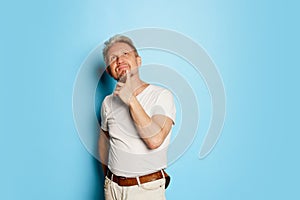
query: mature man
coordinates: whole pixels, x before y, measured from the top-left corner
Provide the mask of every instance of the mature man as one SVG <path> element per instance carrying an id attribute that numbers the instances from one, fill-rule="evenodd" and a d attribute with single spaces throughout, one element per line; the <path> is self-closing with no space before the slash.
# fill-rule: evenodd
<path id="1" fill-rule="evenodd" d="M 101 132 L 99 138 L 99 154 L 103 167 L 103 171 L 106 176 L 104 186 L 105 196 L 106 200 L 160 200 L 165 199 L 165 187 L 168 183 L 169 177 L 164 170 L 167 165 L 167 149 L 170 141 L 171 129 L 175 121 L 176 111 L 172 93 L 166 89 L 155 85 L 149 84 L 141 80 L 139 76 L 139 68 L 141 65 L 141 59 L 131 39 L 122 35 L 116 35 L 107 41 L 103 50 L 103 56 L 107 66 L 106 70 L 112 78 L 118 81 L 113 94 L 107 96 L 102 103 L 101 114 Z"/>

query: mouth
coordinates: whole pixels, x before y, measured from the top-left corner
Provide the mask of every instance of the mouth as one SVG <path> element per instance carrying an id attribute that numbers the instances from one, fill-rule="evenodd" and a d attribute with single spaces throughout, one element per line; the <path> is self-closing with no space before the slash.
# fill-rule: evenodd
<path id="1" fill-rule="evenodd" d="M 120 76 L 124 75 L 129 68 L 129 66 L 127 65 L 121 65 L 117 67 L 116 70 L 116 71 L 119 75 Z"/>

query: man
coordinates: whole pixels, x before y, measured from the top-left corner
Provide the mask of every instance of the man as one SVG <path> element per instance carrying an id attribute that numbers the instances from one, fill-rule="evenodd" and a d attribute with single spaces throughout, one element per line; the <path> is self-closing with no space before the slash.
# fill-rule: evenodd
<path id="1" fill-rule="evenodd" d="M 175 106 L 172 93 L 166 89 L 161 87 L 149 84 L 141 80 L 139 76 L 139 69 L 142 61 L 131 39 L 125 36 L 117 35 L 107 41 L 103 50 L 103 56 L 107 66 L 106 70 L 112 78 L 118 81 L 113 94 L 107 96 L 102 103 L 101 114 L 101 132 L 99 138 L 99 154 L 102 164 L 105 176 L 104 191 L 106 200 L 161 200 L 165 199 L 165 187 L 168 183 L 169 177 L 164 170 L 167 165 L 167 149 L 170 141 L 171 129 L 175 121 Z"/>

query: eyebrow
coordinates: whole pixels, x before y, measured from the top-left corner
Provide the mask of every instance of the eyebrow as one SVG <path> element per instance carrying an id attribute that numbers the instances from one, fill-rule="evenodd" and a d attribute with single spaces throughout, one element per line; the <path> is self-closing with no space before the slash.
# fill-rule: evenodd
<path id="1" fill-rule="evenodd" d="M 122 49 L 117 52 L 123 52 L 121 53 L 126 52 L 130 52 L 128 53 L 132 52 L 136 52 L 135 51 L 134 49 Z M 113 54 L 109 55 L 108 59 L 109 57 L 109 59 L 113 56 L 119 56 L 117 54 L 111 53 Z"/>

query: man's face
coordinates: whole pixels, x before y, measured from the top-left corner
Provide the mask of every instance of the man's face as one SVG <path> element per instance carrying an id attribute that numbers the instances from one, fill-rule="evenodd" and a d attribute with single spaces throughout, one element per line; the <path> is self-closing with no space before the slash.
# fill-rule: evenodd
<path id="1" fill-rule="evenodd" d="M 107 57 L 109 67 L 105 70 L 108 70 L 110 74 L 114 79 L 119 80 L 119 78 L 126 74 L 127 71 L 131 71 L 138 68 L 139 67 L 141 63 L 141 59 L 128 44 L 120 42 L 116 43 L 108 50 Z"/>

